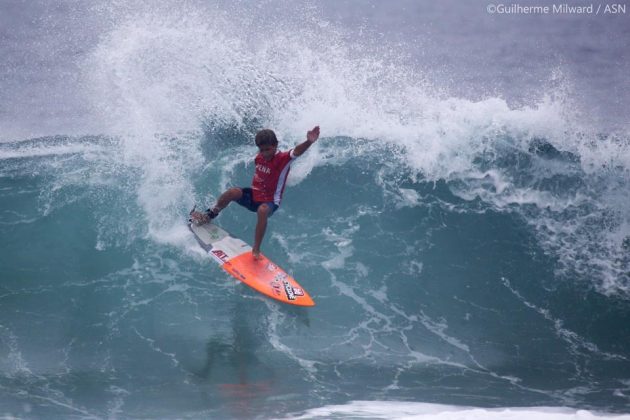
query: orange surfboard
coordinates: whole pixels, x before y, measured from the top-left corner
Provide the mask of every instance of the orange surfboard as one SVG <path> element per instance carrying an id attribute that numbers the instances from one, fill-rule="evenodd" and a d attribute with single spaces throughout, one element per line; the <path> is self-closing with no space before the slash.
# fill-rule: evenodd
<path id="1" fill-rule="evenodd" d="M 288 273 L 261 254 L 258 260 L 254 259 L 251 246 L 239 239 L 230 235 L 227 231 L 212 223 L 200 225 L 189 223 L 189 227 L 204 250 L 226 271 L 234 277 L 264 295 L 288 304 L 300 306 L 315 306 L 314 302 L 305 290 Z"/>

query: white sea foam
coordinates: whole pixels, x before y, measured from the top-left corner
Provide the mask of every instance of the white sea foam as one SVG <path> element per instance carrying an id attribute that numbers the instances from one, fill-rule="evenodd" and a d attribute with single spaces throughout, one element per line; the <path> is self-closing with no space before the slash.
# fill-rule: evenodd
<path id="1" fill-rule="evenodd" d="M 91 145 L 79 144 L 64 144 L 60 145 L 53 145 L 51 146 L 45 145 L 25 147 L 17 147 L 4 150 L 0 150 L 0 160 L 11 159 L 22 159 L 42 157 L 49 157 L 80 154 L 82 155 L 103 153 L 107 150 L 104 147 Z"/>
<path id="2" fill-rule="evenodd" d="M 573 420 L 608 419 L 626 420 L 630 419 L 630 415 L 597 412 L 564 407 L 513 407 L 491 408 L 465 407 L 426 403 L 412 402 L 380 401 L 353 401 L 343 405 L 332 405 L 311 409 L 301 414 L 287 417 L 293 419 L 320 419 L 351 418 L 413 420 L 427 419 L 456 420 L 485 420 L 490 419 L 533 420 L 556 420 L 560 419 Z"/>
<path id="3" fill-rule="evenodd" d="M 559 71 L 549 76 L 553 90 L 530 95 L 539 99 L 516 109 L 499 96 L 476 100 L 446 96 L 393 53 L 344 43 L 339 29 L 306 12 L 290 24 L 274 25 L 273 18 L 255 22 L 245 5 L 223 10 L 186 4 L 176 10 L 158 7 L 122 12 L 112 30 L 104 36 L 83 66 L 86 91 L 93 100 L 93 110 L 123 142 L 123 162 L 140 170 L 137 200 L 149 220 L 148 234 L 156 240 L 169 242 L 167 231 L 180 222 L 185 208 L 208 192 L 196 192 L 193 182 L 205 168 L 201 144 L 203 130 L 229 129 L 239 133 L 248 143 L 259 126 L 274 127 L 284 148 L 303 140 L 306 130 L 318 123 L 322 128 L 322 140 L 294 165 L 289 182 L 292 186 L 306 179 L 316 167 L 359 159 L 377 159 L 397 180 L 402 172 L 413 181 L 447 181 L 455 194 L 467 200 L 480 199 L 496 211 L 517 211 L 534 230 L 546 252 L 559 258 L 558 274 L 588 278 L 604 292 L 615 293 L 629 290 L 624 244 L 630 224 L 626 188 L 630 167 L 630 149 L 625 135 L 600 136 L 579 122 L 579 112 L 568 82 Z M 210 165 L 225 165 L 220 174 L 221 189 L 229 185 L 233 169 L 256 151 L 252 146 L 231 162 L 210 155 Z M 395 182 L 384 182 L 383 188 L 393 188 L 399 207 L 423 205 L 420 194 Z M 557 152 L 547 157 L 534 146 L 541 142 Z M 545 187 L 559 178 L 566 179 L 567 187 Z M 562 153 L 572 153 L 574 160 L 562 163 Z M 332 137 L 347 138 L 346 142 L 326 143 Z M 597 250 L 590 245 L 594 238 L 602 246 Z M 221 136 L 210 136 L 210 142 L 221 142 Z"/>

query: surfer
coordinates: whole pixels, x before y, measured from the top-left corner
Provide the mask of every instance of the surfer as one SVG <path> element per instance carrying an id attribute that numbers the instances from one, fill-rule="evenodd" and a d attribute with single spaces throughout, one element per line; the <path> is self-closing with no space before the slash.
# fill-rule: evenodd
<path id="1" fill-rule="evenodd" d="M 278 150 L 278 141 L 274 132 L 269 129 L 260 130 L 255 137 L 255 143 L 259 150 L 255 158 L 255 171 L 251 187 L 233 187 L 224 192 L 213 207 L 204 212 L 195 211 L 191 212 L 191 220 L 198 225 L 207 223 L 218 216 L 221 211 L 233 201 L 253 212 L 257 213 L 257 220 L 254 243 L 252 253 L 255 259 L 260 259 L 260 247 L 266 230 L 268 218 L 279 208 L 291 162 L 306 151 L 319 138 L 320 130 L 319 126 L 315 126 L 312 130 L 308 131 L 304 142 L 289 151 L 282 152 Z"/>

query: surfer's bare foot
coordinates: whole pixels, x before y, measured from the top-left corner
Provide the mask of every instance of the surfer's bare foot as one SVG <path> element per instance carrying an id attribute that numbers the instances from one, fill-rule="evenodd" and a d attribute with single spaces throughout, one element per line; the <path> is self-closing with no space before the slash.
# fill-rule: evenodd
<path id="1" fill-rule="evenodd" d="M 192 222 L 197 225 L 202 225 L 207 223 L 211 220 L 210 219 L 209 215 L 204 212 L 194 211 L 190 213 L 190 217 Z"/>
<path id="2" fill-rule="evenodd" d="M 258 250 L 253 250 L 252 253 L 254 260 L 258 261 L 259 260 L 261 259 L 260 255 L 260 251 Z"/>

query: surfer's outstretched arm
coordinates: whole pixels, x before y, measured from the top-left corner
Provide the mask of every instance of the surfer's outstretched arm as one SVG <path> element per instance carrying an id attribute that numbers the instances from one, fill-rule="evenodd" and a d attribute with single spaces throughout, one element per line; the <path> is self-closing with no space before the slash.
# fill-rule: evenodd
<path id="1" fill-rule="evenodd" d="M 293 155 L 297 157 L 301 155 L 315 142 L 316 142 L 319 137 L 320 131 L 320 127 L 316 125 L 313 129 L 307 132 L 307 140 L 297 146 L 293 150 Z"/>

